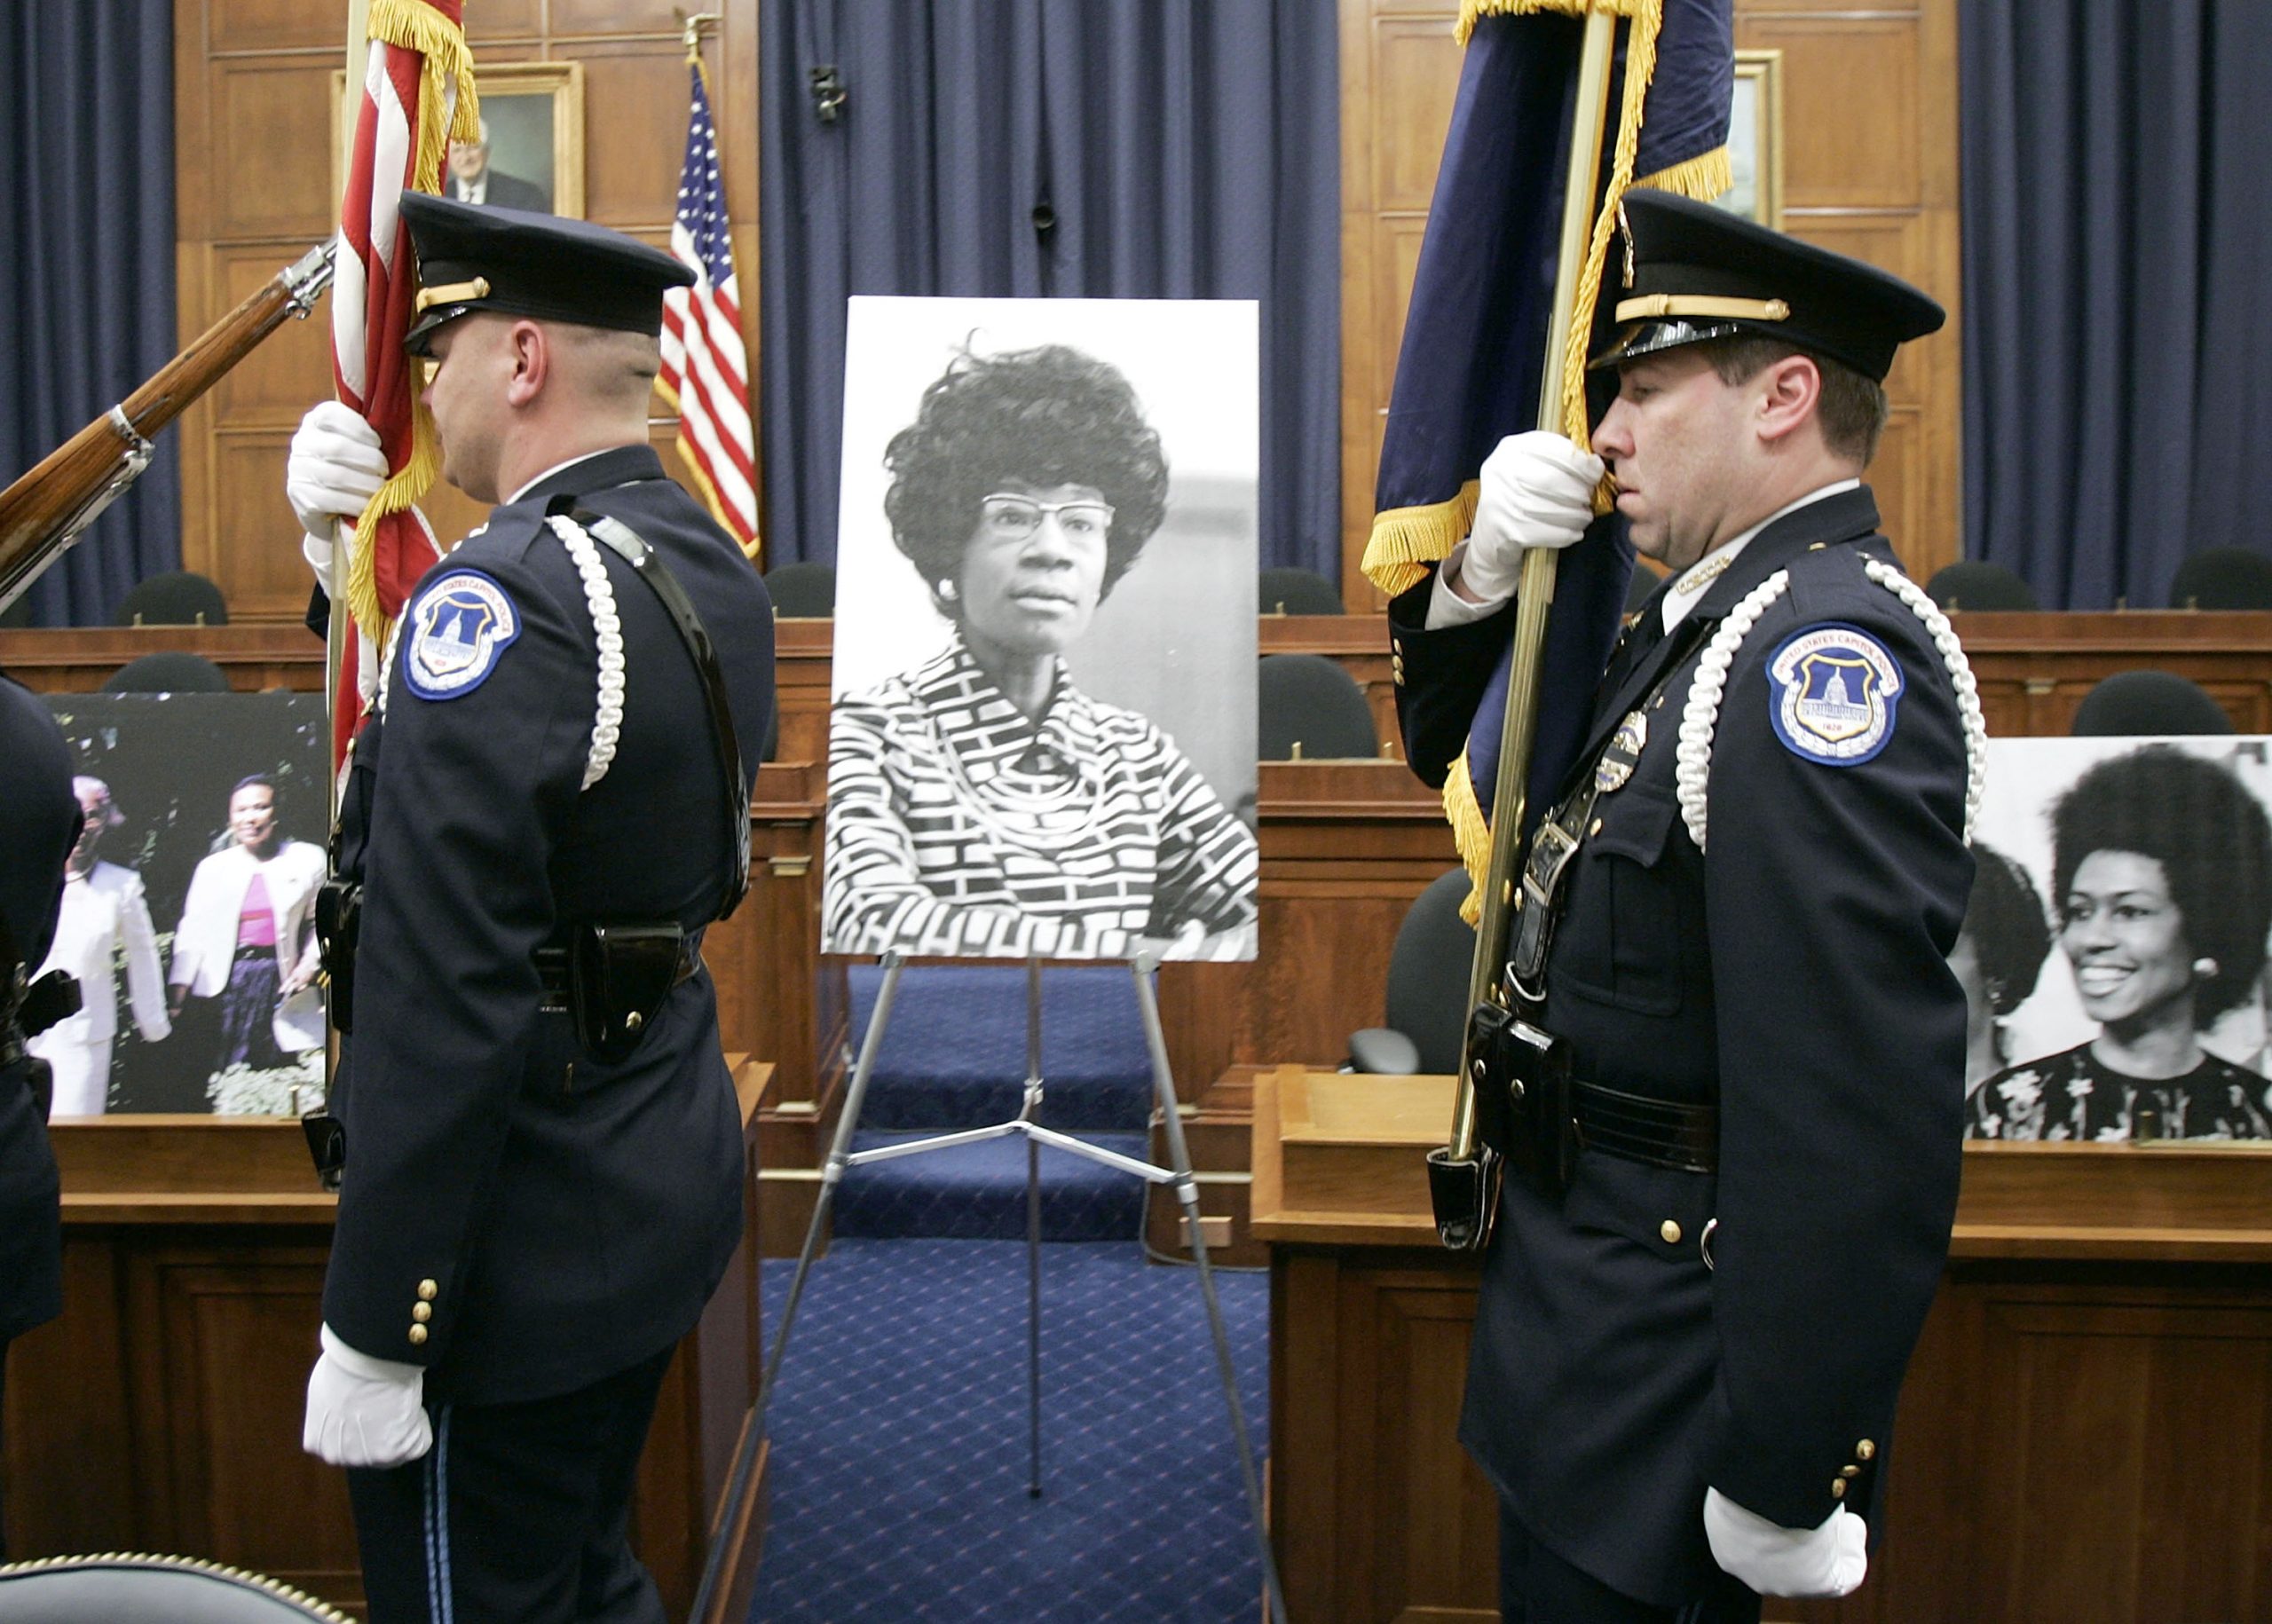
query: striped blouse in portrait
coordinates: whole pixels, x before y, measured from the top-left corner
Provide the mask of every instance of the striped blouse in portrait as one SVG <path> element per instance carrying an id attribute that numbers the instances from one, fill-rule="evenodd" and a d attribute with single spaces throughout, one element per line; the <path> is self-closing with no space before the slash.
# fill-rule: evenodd
<path id="1" fill-rule="evenodd" d="M 1165 734 L 1140 714 L 1089 699 L 1059 671 L 1049 706 L 1038 723 L 1028 720 L 976 666 L 958 639 L 923 667 L 838 701 L 832 713 L 824 896 L 824 951 L 943 956 L 1132 957 L 1144 940 L 1176 942 L 1163 957 L 1242 957 L 1250 950 L 1258 864 L 1256 841 Z"/>

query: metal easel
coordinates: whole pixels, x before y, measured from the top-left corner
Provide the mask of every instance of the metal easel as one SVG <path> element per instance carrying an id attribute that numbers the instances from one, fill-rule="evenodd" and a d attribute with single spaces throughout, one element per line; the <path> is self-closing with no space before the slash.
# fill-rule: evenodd
<path id="1" fill-rule="evenodd" d="M 893 951 L 883 956 L 884 978 L 866 1029 L 821 1179 L 817 1199 L 743 1439 L 692 1619 L 706 1620 L 726 1543 L 722 1533 L 735 1526 L 764 1431 L 764 1421 L 812 1263 L 843 1176 L 856 1166 L 1015 1135 L 1026 1139 L 1029 1344 L 1030 1497 L 1041 1497 L 1040 1225 L 1039 1147 L 1045 1145 L 1173 1189 L 1186 1219 L 1239 1462 L 1272 1624 L 1287 1624 L 1282 1596 L 1265 1523 L 1258 1474 L 1237 1387 L 1231 1351 L 1201 1226 L 1199 1202 L 1151 978 L 1159 960 L 1156 953 L 1141 953 L 1129 964 L 1144 1022 L 1157 1108 L 1163 1119 L 1170 1163 L 1166 1168 L 1116 1153 L 1039 1124 L 1042 1100 L 1040 961 L 1027 959 L 1027 1074 L 1020 1112 L 1007 1122 L 856 1153 L 851 1147 L 905 961 Z"/>

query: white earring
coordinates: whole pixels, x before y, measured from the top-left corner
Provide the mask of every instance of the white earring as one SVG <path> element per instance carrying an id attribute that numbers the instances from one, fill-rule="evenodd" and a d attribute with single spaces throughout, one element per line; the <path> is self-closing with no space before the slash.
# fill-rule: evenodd
<path id="1" fill-rule="evenodd" d="M 951 579 L 942 579 L 936 583 L 935 590 L 937 596 L 943 601 L 951 603 L 958 599 L 958 589 L 955 581 Z"/>
<path id="2" fill-rule="evenodd" d="M 2213 979 L 2219 974 L 2220 966 L 2215 958 L 2205 956 L 2193 961 L 2192 971 L 2197 979 L 2205 980 Z"/>

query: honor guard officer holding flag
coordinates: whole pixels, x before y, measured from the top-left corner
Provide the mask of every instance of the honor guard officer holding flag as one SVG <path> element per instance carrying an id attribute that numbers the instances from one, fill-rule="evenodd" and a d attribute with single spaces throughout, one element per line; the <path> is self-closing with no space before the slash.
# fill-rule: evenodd
<path id="1" fill-rule="evenodd" d="M 576 222 L 407 194 L 401 201 L 423 285 L 408 342 L 423 357 L 446 478 L 494 509 L 414 589 L 386 658 L 380 707 L 352 752 L 325 923 L 335 1023 L 346 1033 L 338 1110 L 344 1173 L 303 1440 L 308 1450 L 347 1469 L 374 1620 L 661 1620 L 659 1597 L 626 1542 L 627 1500 L 661 1379 L 676 1342 L 693 1327 L 742 1235 L 742 1134 L 698 940 L 746 885 L 749 778 L 773 709 L 772 614 L 761 581 L 733 541 L 667 477 L 647 439 L 664 291 L 690 279 L 674 260 L 619 234 Z M 293 445 L 288 492 L 312 535 L 359 511 L 386 469 L 375 434 L 343 406 L 312 411 Z"/>
<path id="2" fill-rule="evenodd" d="M 1585 453 L 1550 432 L 1511 437 L 1485 463 L 1474 531 L 1435 575 L 1392 603 L 1403 731 L 1415 768 L 1440 783 L 1462 745 L 1514 618 L 1504 611 L 1526 548 L 1630 545 L 1672 572 L 1626 628 L 1596 692 L 1588 743 L 1526 859 L 1511 964 L 1518 1013 L 1556 1039 L 1500 1112 L 1508 1169 L 1479 1305 L 1461 1437 L 1499 1489 L 1505 1616 L 1534 1620 L 1756 1620 L 1760 1595 L 1839 1596 L 1859 1584 L 1900 1381 L 1943 1269 L 1958 1190 L 1966 1009 L 1947 963 L 1968 897 L 1981 727 L 1969 675 L 1946 622 L 1895 563 L 1862 475 L 1886 417 L 1882 383 L 1899 343 L 1940 327 L 1942 309 L 1895 278 L 1697 202 L 1640 189 L 1629 193 L 1620 335 L 1597 365 L 1615 367 L 1620 388 Z M 1616 518 L 1592 523 L 1591 496 L 1605 469 L 1614 478 Z"/>

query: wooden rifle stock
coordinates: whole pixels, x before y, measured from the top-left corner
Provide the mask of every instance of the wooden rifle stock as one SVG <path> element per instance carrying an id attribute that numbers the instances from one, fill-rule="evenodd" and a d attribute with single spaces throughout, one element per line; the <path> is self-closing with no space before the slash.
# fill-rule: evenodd
<path id="1" fill-rule="evenodd" d="M 243 359 L 289 315 L 304 319 L 332 277 L 332 245 L 314 247 L 201 335 L 114 407 L 85 427 L 0 494 L 0 609 L 13 602 L 146 467 L 153 451 L 151 439 Z"/>

